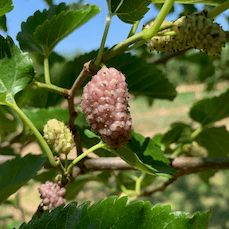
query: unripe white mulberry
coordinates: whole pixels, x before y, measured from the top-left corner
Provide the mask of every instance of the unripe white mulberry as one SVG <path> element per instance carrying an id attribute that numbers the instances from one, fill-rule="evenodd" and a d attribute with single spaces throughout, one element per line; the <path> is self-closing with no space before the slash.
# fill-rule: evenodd
<path id="1" fill-rule="evenodd" d="M 169 35 L 163 36 L 159 34 L 166 33 L 173 31 L 172 28 L 169 28 L 157 33 L 160 36 L 155 36 L 151 38 L 152 39 L 146 41 L 146 43 L 145 43 L 150 50 L 154 50 L 163 52 L 174 51 L 180 51 L 186 49 L 190 47 L 187 43 L 188 42 L 184 42 L 185 38 L 186 37 L 180 37 L 179 35 L 179 40 L 177 36 L 178 35 Z M 171 22 L 167 22 L 166 20 L 162 23 L 161 27 L 171 24 Z M 147 29 L 153 24 L 153 21 L 143 27 Z"/>
<path id="2" fill-rule="evenodd" d="M 86 116 L 86 120 L 90 125 L 91 129 L 101 137 L 105 141 L 107 145 L 114 148 L 118 148 L 127 143 L 131 138 L 131 133 L 132 127 L 130 114 L 128 110 L 128 100 L 129 96 L 126 82 L 125 81 L 125 76 L 119 71 L 114 68 L 101 68 L 88 84 L 84 87 L 83 92 L 82 98 L 81 107 Z"/>
<path id="3" fill-rule="evenodd" d="M 204 12 L 188 15 L 189 16 L 184 16 L 175 21 L 174 22 L 172 27 L 159 32 L 158 31 L 158 35 L 164 33 L 173 31 L 177 33 L 176 35 L 166 36 L 155 36 L 146 42 L 146 44 L 150 50 L 163 51 L 161 52 L 172 51 L 180 51 L 189 48 L 195 48 L 203 51 L 210 55 L 220 54 L 223 46 L 225 48 L 226 37 L 226 33 L 219 24 L 215 23 L 209 18 L 207 18 L 207 11 L 202 11 Z M 153 22 L 152 22 L 147 25 L 143 28 L 149 28 Z M 164 21 L 162 26 L 166 26 L 169 22 Z"/>
<path id="4" fill-rule="evenodd" d="M 62 122 L 59 121 L 55 119 L 52 119 L 47 122 L 47 123 L 44 127 L 43 133 L 44 131 L 44 137 L 47 141 L 50 146 L 58 153 L 62 153 L 67 154 L 69 153 L 72 148 L 73 150 L 74 144 L 74 140 L 73 135 L 69 128 Z"/>
<path id="5" fill-rule="evenodd" d="M 66 203 L 66 199 L 64 198 L 66 193 L 66 189 L 62 187 L 62 189 L 58 184 L 51 182 L 53 181 L 46 181 L 46 183 L 41 185 L 39 189 L 39 193 L 41 194 L 40 198 L 41 198 L 44 205 L 47 206 L 49 210 L 52 210 L 59 206 L 63 204 L 64 206 Z"/>

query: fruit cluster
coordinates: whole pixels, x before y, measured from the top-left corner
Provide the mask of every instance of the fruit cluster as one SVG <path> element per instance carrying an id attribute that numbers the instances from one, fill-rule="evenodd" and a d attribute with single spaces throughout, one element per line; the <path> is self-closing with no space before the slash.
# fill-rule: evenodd
<path id="1" fill-rule="evenodd" d="M 162 25 L 163 27 L 167 25 L 170 27 L 162 31 L 158 32 L 158 36 L 155 36 L 149 40 L 146 41 L 146 44 L 150 50 L 163 51 L 161 52 L 172 51 L 180 51 L 189 48 L 195 48 L 203 51 L 210 55 L 220 54 L 223 46 L 225 48 L 226 37 L 226 33 L 219 24 L 215 23 L 209 18 L 207 18 L 207 11 L 202 12 L 182 17 L 172 23 L 165 21 Z M 176 35 L 166 36 L 162 35 L 171 31 L 176 32 Z M 143 28 L 149 28 L 153 22 L 151 22 Z"/>
<path id="2" fill-rule="evenodd" d="M 84 87 L 83 92 L 82 98 L 81 107 L 86 116 L 86 119 L 90 126 L 93 131 L 100 136 L 105 141 L 107 145 L 114 148 L 118 148 L 127 143 L 131 138 L 131 133 L 132 127 L 130 114 L 128 110 L 128 102 L 129 96 L 126 82 L 125 81 L 125 76 L 119 71 L 114 68 L 101 68 L 88 84 Z"/>
<path id="3" fill-rule="evenodd" d="M 53 181 L 46 181 L 45 184 L 42 184 L 39 189 L 39 193 L 42 195 L 40 196 L 44 205 L 47 206 L 49 210 L 52 210 L 61 205 L 65 205 L 66 204 L 66 200 L 64 197 L 66 193 L 66 189 L 62 187 L 62 188 L 58 185 L 57 184 L 52 182 Z"/>
<path id="4" fill-rule="evenodd" d="M 62 153 L 67 154 L 69 153 L 72 148 L 73 150 L 74 144 L 74 139 L 72 133 L 68 127 L 62 122 L 59 121 L 55 119 L 52 119 L 47 122 L 47 123 L 44 127 L 43 133 L 44 131 L 44 137 L 47 141 L 50 146 L 58 153 Z"/>

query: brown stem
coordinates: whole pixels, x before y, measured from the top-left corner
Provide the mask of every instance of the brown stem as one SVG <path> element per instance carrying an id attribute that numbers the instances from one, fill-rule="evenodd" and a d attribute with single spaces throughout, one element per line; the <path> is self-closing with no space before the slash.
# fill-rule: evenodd
<path id="1" fill-rule="evenodd" d="M 85 63 L 82 70 L 77 78 L 74 83 L 71 89 L 70 88 L 69 97 L 74 97 L 74 96 L 79 89 L 82 84 L 89 76 L 93 75 L 96 70 L 98 67 L 94 65 L 93 61 L 88 61 L 90 62 Z"/>
<path id="2" fill-rule="evenodd" d="M 180 173 L 177 173 L 177 174 L 176 173 L 172 179 L 170 179 L 163 184 L 159 187 L 149 191 L 143 191 L 139 196 L 139 197 L 144 196 L 150 196 L 156 192 L 160 192 L 159 191 L 163 192 L 166 188 L 167 187 L 175 181 L 176 181 L 179 176 L 178 175 Z"/>
<path id="3" fill-rule="evenodd" d="M 39 219 L 40 219 L 42 215 L 44 212 L 43 203 L 41 202 L 38 207 L 37 210 L 34 214 L 32 218 Z"/>
<path id="4" fill-rule="evenodd" d="M 99 157 L 101 158 L 88 159 L 84 161 L 84 165 L 86 170 L 93 171 L 110 170 L 130 170 L 134 168 L 121 159 L 117 157 L 103 157 L 105 158 Z"/>
<path id="5" fill-rule="evenodd" d="M 209 157 L 205 158 L 197 157 L 179 157 L 171 160 L 171 167 L 175 169 L 182 175 L 186 175 L 203 171 L 218 170 L 229 170 L 229 157 Z M 93 171 L 112 170 L 133 170 L 134 168 L 118 157 L 100 157 L 98 158 L 86 159 L 80 166 L 81 172 Z M 15 158 L 15 156 L 0 155 L 0 164 L 1 164 L 8 160 Z M 47 161 L 45 168 L 58 169 L 51 166 L 49 162 Z M 69 160 L 69 164 L 73 161 Z M 61 160 L 62 164 L 65 162 Z"/>
<path id="6" fill-rule="evenodd" d="M 78 114 L 74 107 L 74 97 L 76 93 L 85 80 L 94 73 L 97 68 L 93 63 L 93 61 L 88 61 L 90 62 L 85 63 L 82 70 L 77 78 L 74 83 L 72 87 L 68 92 L 68 97 L 65 98 L 69 101 L 68 102 L 69 118 L 68 125 L 74 135 L 74 138 L 77 150 L 77 154 L 80 155 L 82 152 L 82 143 L 77 130 L 75 126 L 74 125 L 75 118 L 79 115 Z"/>
<path id="7" fill-rule="evenodd" d="M 149 191 L 145 191 L 140 194 L 140 196 L 150 196 L 155 193 L 161 191 L 161 192 L 165 190 L 166 188 L 180 177 L 182 176 L 200 172 L 202 171 L 219 170 L 229 169 L 229 157 L 210 157 L 206 158 L 194 157 L 179 157 L 173 160 L 171 166 L 177 170 L 179 171 L 174 175 L 174 177 L 163 184 L 159 187 L 156 188 Z"/>

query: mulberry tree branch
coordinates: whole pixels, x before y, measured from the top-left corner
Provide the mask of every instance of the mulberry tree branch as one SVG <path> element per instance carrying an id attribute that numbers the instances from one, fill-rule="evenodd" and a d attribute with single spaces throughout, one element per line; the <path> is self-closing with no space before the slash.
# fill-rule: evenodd
<path id="1" fill-rule="evenodd" d="M 170 159 L 171 163 L 171 167 L 177 170 L 175 177 L 177 173 L 180 176 L 196 173 L 203 171 L 218 170 L 229 170 L 229 157 L 209 157 L 205 158 L 197 157 L 179 157 L 174 159 Z M 133 170 L 134 168 L 118 157 L 99 157 L 101 158 L 86 159 L 79 165 L 81 173 L 85 173 L 91 171 L 114 170 Z M 0 164 L 6 162 L 4 161 L 10 160 L 14 158 L 13 156 L 0 155 Z M 54 168 L 48 161 L 45 166 L 47 168 Z M 73 161 L 69 160 L 69 164 Z"/>
<path id="2" fill-rule="evenodd" d="M 68 92 L 68 94 L 66 97 L 66 98 L 68 102 L 68 107 L 69 115 L 68 126 L 74 135 L 74 138 L 77 149 L 77 153 L 80 154 L 82 153 L 82 146 L 78 131 L 77 130 L 74 125 L 75 118 L 79 115 L 78 114 L 75 109 L 74 106 L 74 97 L 76 93 L 79 89 L 80 87 L 83 83 L 89 76 L 93 75 L 97 67 L 94 65 L 92 61 L 88 61 L 90 62 L 85 63 L 83 68 L 79 75 L 75 81 L 72 87 Z"/>

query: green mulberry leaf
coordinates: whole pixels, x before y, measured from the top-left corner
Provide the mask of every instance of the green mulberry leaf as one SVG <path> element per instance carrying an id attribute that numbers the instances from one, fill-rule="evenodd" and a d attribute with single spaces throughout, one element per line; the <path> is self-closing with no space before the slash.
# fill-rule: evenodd
<path id="1" fill-rule="evenodd" d="M 114 67 L 120 71 L 125 74 L 126 80 L 128 87 L 130 93 L 136 95 L 134 96 L 143 95 L 149 97 L 153 99 L 156 98 L 172 100 L 176 97 L 177 93 L 174 86 L 170 83 L 166 77 L 155 65 L 147 63 L 144 58 L 139 58 L 128 53 L 124 53 L 113 58 L 106 62 L 107 67 Z"/>
<path id="2" fill-rule="evenodd" d="M 0 35 L 0 104 L 6 102 L 13 103 L 13 99 L 14 95 L 25 88 L 32 80 L 35 74 L 32 61 L 29 57 L 29 53 L 21 53 L 18 47 L 14 44 L 13 40 L 9 37 L 5 38 Z"/>
<path id="3" fill-rule="evenodd" d="M 0 191 L 0 203 L 1 203 L 6 200 L 9 196 L 16 192 L 19 188 L 26 184 L 29 180 L 35 176 L 37 172 L 38 171 L 42 168 L 47 158 L 45 158 L 40 155 L 33 155 L 29 154 L 22 158 L 18 156 L 14 159 L 7 161 L 4 163 L 0 165 L 0 184 L 1 182 Z"/>
<path id="4" fill-rule="evenodd" d="M 141 20 L 148 11 L 149 10 L 148 6 L 151 2 L 151 0 L 140 0 L 142 1 L 136 0 L 123 0 L 123 2 L 120 0 L 111 0 L 111 9 L 112 13 L 114 13 L 121 2 L 123 3 L 121 5 L 115 14 L 124 22 L 133 24 L 136 21 Z"/>
<path id="5" fill-rule="evenodd" d="M 201 214 L 197 212 L 190 218 L 188 217 L 189 213 L 177 211 L 172 213 L 170 205 L 162 206 L 158 204 L 152 207 L 149 201 L 144 202 L 142 201 L 135 202 L 127 205 L 128 197 L 123 197 L 119 199 L 115 196 L 111 196 L 107 198 L 95 203 L 91 206 L 89 206 L 89 202 L 85 202 L 77 207 L 77 202 L 72 202 L 65 207 L 61 206 L 50 212 L 46 211 L 40 219 L 33 219 L 27 224 L 22 224 L 19 229 L 43 228 L 50 229 L 73 229 L 87 229 L 91 228 L 96 229 L 116 229 L 121 228 L 144 229 L 168 229 L 172 228 L 181 229 L 193 228 L 203 229 L 207 229 L 210 212 L 203 213 Z"/>
<path id="6" fill-rule="evenodd" d="M 6 20 L 6 16 L 4 15 L 2 16 L 0 16 L 0 30 L 3 30 L 5 33 L 7 31 Z"/>
<path id="7" fill-rule="evenodd" d="M 58 42 L 68 35 L 76 29 L 85 23 L 99 12 L 99 8 L 95 5 L 84 4 L 78 3 L 72 3 L 66 6 L 65 2 L 60 4 L 51 6 L 49 10 L 45 10 L 42 12 L 36 10 L 35 14 L 27 19 L 27 22 L 22 23 L 22 31 L 17 34 L 17 40 L 19 41 L 20 47 L 23 51 L 34 52 L 40 52 L 49 55 L 52 51 Z"/>
<path id="8" fill-rule="evenodd" d="M 221 126 L 223 127 L 216 127 L 208 128 L 204 130 L 197 136 L 196 140 L 201 146 L 205 147 L 208 151 L 208 156 L 211 157 L 227 157 L 229 154 L 229 150 L 228 152 L 229 146 L 229 132 L 227 131 L 225 126 Z"/>
<path id="9" fill-rule="evenodd" d="M 63 109 L 59 107 L 48 107 L 50 108 L 45 108 L 39 109 L 41 108 L 33 109 L 23 109 L 24 114 L 32 121 L 35 126 L 39 131 L 43 131 L 44 124 L 45 125 L 48 121 L 50 119 L 54 119 L 54 118 L 62 122 L 66 123 L 68 119 L 68 111 Z"/>
<path id="10" fill-rule="evenodd" d="M 163 154 L 163 152 L 160 147 L 160 146 L 156 144 L 153 139 L 146 138 L 139 134 L 132 131 L 132 138 L 129 143 L 117 149 L 112 149 L 112 152 L 134 167 L 134 168 L 146 173 L 153 175 L 158 175 L 167 177 L 172 178 L 173 173 L 177 170 L 175 170 L 169 166 L 170 162 Z M 92 139 L 94 144 L 98 143 L 102 139 L 94 133 L 87 129 L 84 132 L 87 137 L 90 138 L 90 142 L 92 142 Z M 105 150 L 109 153 L 104 153 L 110 156 L 109 151 Z M 96 155 L 100 149 L 95 151 Z M 85 145 L 85 137 L 82 137 L 84 141 Z"/>
<path id="11" fill-rule="evenodd" d="M 188 143 L 192 142 L 191 133 L 192 135 L 192 130 L 190 126 L 186 124 L 177 122 L 178 123 L 174 123 L 171 125 L 171 129 L 163 135 L 162 139 L 162 143 L 167 147 L 171 144 L 176 142 L 179 143 Z"/>
<path id="12" fill-rule="evenodd" d="M 12 0 L 1 0 L 0 3 L 0 17 L 7 13 L 11 11 L 14 7 L 12 4 Z"/>
<path id="13" fill-rule="evenodd" d="M 228 91 L 224 93 L 217 97 L 209 98 L 201 100 L 194 104 L 194 105 L 191 109 L 189 114 L 191 118 L 198 122 L 202 124 L 202 126 L 219 121 L 229 116 L 229 99 L 228 101 L 229 95 L 229 89 Z"/>

